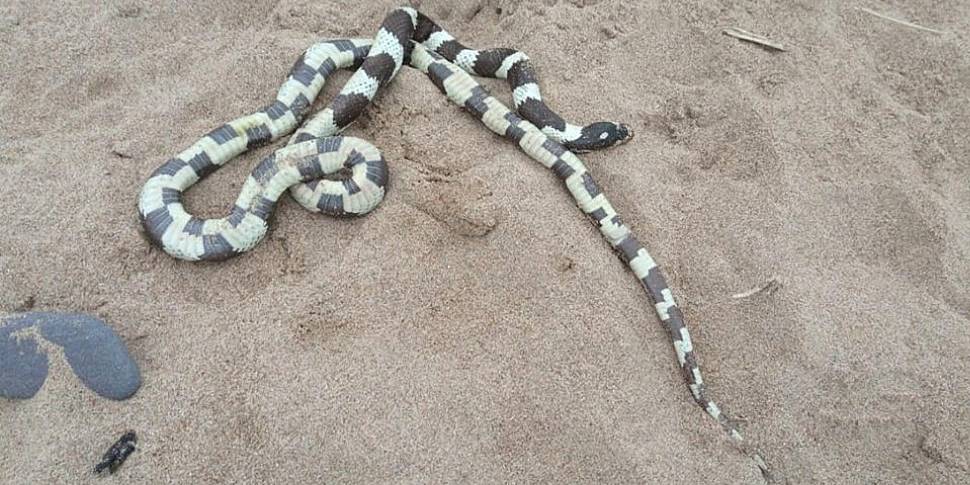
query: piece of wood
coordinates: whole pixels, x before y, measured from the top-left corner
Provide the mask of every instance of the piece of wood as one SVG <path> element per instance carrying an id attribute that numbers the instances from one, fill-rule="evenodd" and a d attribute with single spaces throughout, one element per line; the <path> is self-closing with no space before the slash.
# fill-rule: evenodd
<path id="1" fill-rule="evenodd" d="M 767 48 L 782 51 L 787 51 L 783 44 L 773 41 L 763 36 L 749 32 L 740 28 L 732 27 L 724 30 L 723 33 L 729 36 L 745 41 L 757 44 Z"/>
<path id="2" fill-rule="evenodd" d="M 903 20 L 897 19 L 864 7 L 854 7 L 858 10 L 883 19 L 892 22 L 905 26 L 919 30 L 933 33 L 941 35 L 947 34 L 947 32 L 919 25 Z"/>

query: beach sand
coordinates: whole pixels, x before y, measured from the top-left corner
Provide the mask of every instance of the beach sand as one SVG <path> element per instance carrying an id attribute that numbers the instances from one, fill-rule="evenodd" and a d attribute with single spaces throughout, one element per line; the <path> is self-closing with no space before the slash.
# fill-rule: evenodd
<path id="1" fill-rule="evenodd" d="M 321 39 L 373 36 L 383 16 L 398 3 L 341 1 L 65 2 L 3 1 L 0 11 L 0 313 L 30 309 L 86 312 L 103 318 L 124 338 L 143 371 L 144 387 L 128 402 L 107 401 L 83 387 L 57 358 L 45 387 L 30 401 L 0 401 L 0 483 L 96 483 L 91 468 L 127 428 L 138 432 L 139 447 L 112 480 L 123 483 L 765 483 L 758 469 L 689 398 L 670 343 L 638 283 L 578 209 L 554 175 L 446 100 L 421 73 L 405 68 L 349 133 L 380 146 L 391 169 L 390 192 L 380 208 L 360 219 L 338 220 L 308 213 L 286 196 L 265 242 L 244 256 L 216 264 L 182 263 L 149 246 L 141 234 L 135 204 L 142 183 L 155 168 L 218 125 L 266 106 L 301 50 Z M 970 4 L 961 1 L 795 2 L 472 1 L 422 1 L 419 8 L 472 47 L 516 46 L 534 59 L 548 103 L 572 121 L 618 120 L 637 130 L 632 143 L 582 157 L 613 204 L 662 266 L 684 311 L 711 393 L 773 468 L 775 483 L 970 483 L 970 141 Z M 210 218 L 227 212 L 249 170 L 279 143 L 241 157 L 188 192 L 187 208 Z M 772 52 L 721 33 L 735 26 L 786 44 L 787 52 Z M 858 10 L 855 4 L 945 32 L 920 31 Z M 350 75 L 338 73 L 316 103 L 322 107 Z M 506 103 L 512 98 L 502 80 L 482 81 Z M 734 296 L 772 279 L 777 287 L 743 299 Z"/>

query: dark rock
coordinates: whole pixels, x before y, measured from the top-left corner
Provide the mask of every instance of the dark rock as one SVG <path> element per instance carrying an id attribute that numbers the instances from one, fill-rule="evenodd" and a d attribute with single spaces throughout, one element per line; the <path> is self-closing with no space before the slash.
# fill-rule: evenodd
<path id="1" fill-rule="evenodd" d="M 48 363 L 46 355 L 39 350 L 36 342 L 30 337 L 18 338 L 12 334 L 31 325 L 16 323 L 7 325 L 0 323 L 0 397 L 19 399 L 26 399 L 34 396 L 42 386 L 48 374 Z"/>
<path id="2" fill-rule="evenodd" d="M 132 360 L 124 343 L 111 328 L 99 319 L 81 314 L 31 312 L 0 318 L 0 396 L 11 398 L 30 398 L 38 391 L 47 375 L 48 367 L 47 357 L 30 337 L 15 339 L 11 334 L 25 328 L 36 327 L 44 340 L 61 347 L 68 363 L 81 382 L 103 397 L 118 400 L 126 399 L 135 393 L 141 384 L 140 373 L 136 363 Z"/>

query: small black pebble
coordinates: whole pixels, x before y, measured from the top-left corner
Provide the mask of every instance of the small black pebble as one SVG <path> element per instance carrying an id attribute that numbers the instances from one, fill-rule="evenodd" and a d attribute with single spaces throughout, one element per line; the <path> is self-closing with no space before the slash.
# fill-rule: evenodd
<path id="1" fill-rule="evenodd" d="M 129 430 L 117 441 L 110 448 L 102 457 L 102 461 L 95 466 L 94 471 L 98 475 L 106 469 L 112 474 L 122 465 L 129 455 L 136 450 L 137 435 L 134 431 Z"/>

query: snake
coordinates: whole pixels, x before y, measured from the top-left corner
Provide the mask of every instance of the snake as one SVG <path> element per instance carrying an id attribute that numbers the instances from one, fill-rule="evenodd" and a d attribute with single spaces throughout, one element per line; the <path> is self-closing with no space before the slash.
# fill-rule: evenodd
<path id="1" fill-rule="evenodd" d="M 628 141 L 634 134 L 626 124 L 611 122 L 597 122 L 581 127 L 566 122 L 543 102 L 535 71 L 527 55 L 514 49 L 503 48 L 479 50 L 468 49 L 426 16 L 415 11 L 395 10 L 388 14 L 374 39 L 341 39 L 314 44 L 298 58 L 270 106 L 217 127 L 175 157 L 156 168 L 143 187 L 139 199 L 139 216 L 151 241 L 176 258 L 191 260 L 221 260 L 246 252 L 260 242 L 268 230 L 268 220 L 282 192 L 286 189 L 305 209 L 334 216 L 359 216 L 370 212 L 383 200 L 388 180 L 388 168 L 377 147 L 357 137 L 335 136 L 359 117 L 383 85 L 391 80 L 409 57 L 413 40 L 452 60 L 473 74 L 507 79 L 520 114 L 542 128 L 548 136 L 580 152 L 604 148 Z M 243 152 L 272 142 L 293 131 L 287 145 L 260 161 L 246 180 L 230 213 L 224 218 L 202 219 L 189 215 L 181 201 L 184 191 Z M 330 104 L 301 125 L 328 75 L 340 68 L 357 69 Z M 351 173 L 342 180 L 327 179 L 342 171 Z"/>
<path id="2" fill-rule="evenodd" d="M 380 90 L 405 64 L 422 72 L 447 98 L 481 121 L 491 131 L 517 144 L 521 150 L 555 174 L 583 212 L 642 285 L 671 341 L 682 374 L 695 403 L 721 426 L 730 438 L 768 476 L 768 467 L 761 455 L 747 447 L 739 428 L 708 395 L 688 327 L 659 265 L 618 214 L 577 153 L 611 147 L 629 140 L 634 134 L 626 124 L 604 121 L 581 126 L 566 122 L 543 101 L 534 69 L 525 53 L 509 48 L 474 50 L 463 45 L 427 16 L 407 6 L 388 12 L 374 39 L 344 39 L 318 42 L 305 51 L 291 69 L 275 100 L 263 109 L 220 126 L 156 169 L 143 186 L 138 203 L 140 220 L 150 240 L 173 257 L 190 261 L 227 259 L 252 249 L 266 233 L 269 219 L 280 196 L 286 190 L 307 210 L 342 217 L 363 215 L 373 210 L 384 197 L 389 179 L 387 164 L 376 147 L 361 138 L 337 135 L 361 115 Z M 249 175 L 227 217 L 203 219 L 190 215 L 181 203 L 182 195 L 189 187 L 240 154 L 293 132 L 287 144 L 261 160 Z M 327 107 L 302 123 L 328 75 L 341 68 L 354 68 L 355 72 Z M 507 79 L 516 110 L 509 109 L 471 76 Z"/>

